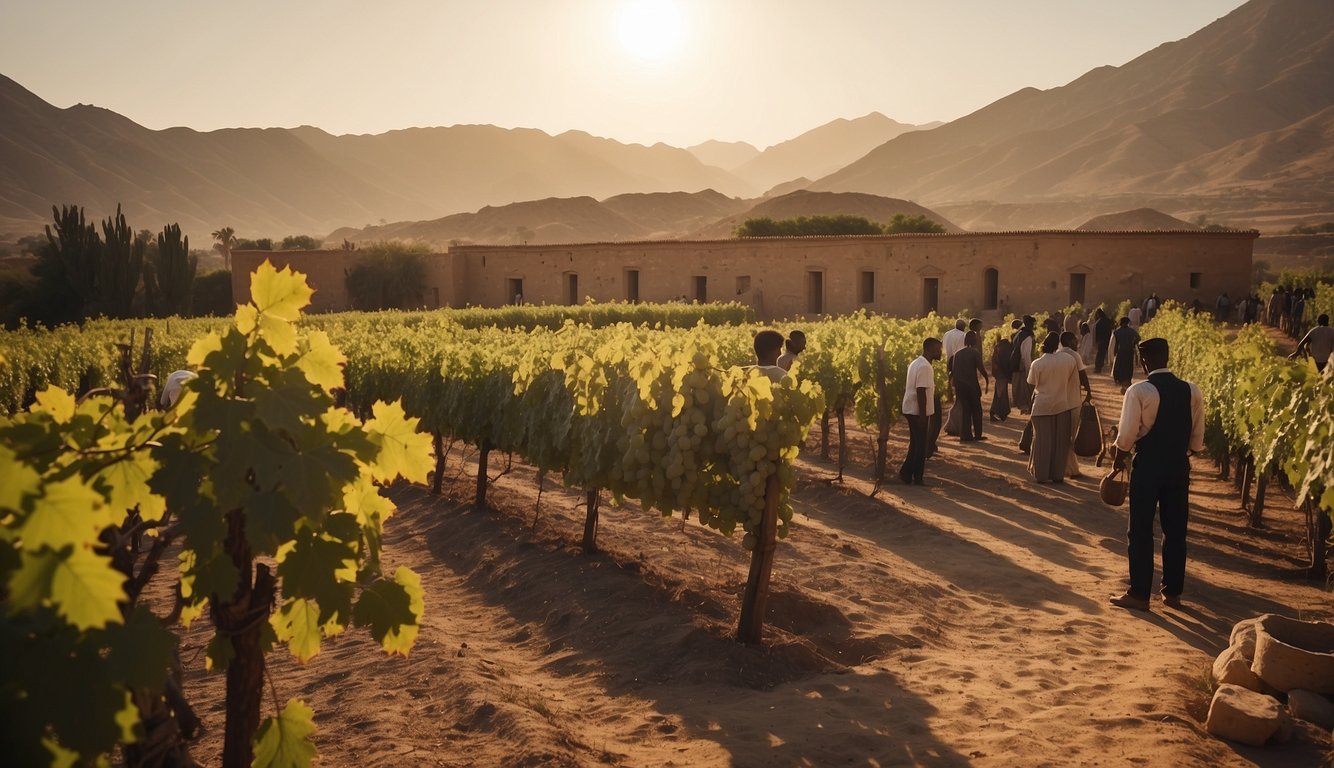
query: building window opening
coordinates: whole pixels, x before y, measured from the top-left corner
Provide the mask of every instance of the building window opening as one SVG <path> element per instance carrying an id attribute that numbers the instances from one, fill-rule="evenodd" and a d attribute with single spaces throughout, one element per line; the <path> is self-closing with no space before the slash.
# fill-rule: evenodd
<path id="1" fill-rule="evenodd" d="M 750 290 L 751 282 L 750 276 L 738 276 L 736 279 L 736 294 L 740 295 Z"/>
<path id="2" fill-rule="evenodd" d="M 579 290 L 577 273 L 566 273 L 566 303 L 569 305 L 577 305 L 579 302 Z"/>
<path id="3" fill-rule="evenodd" d="M 984 287 L 983 310 L 993 310 L 997 309 L 999 304 L 998 297 L 998 270 L 995 268 L 989 268 L 984 271 Z"/>
<path id="4" fill-rule="evenodd" d="M 861 304 L 872 304 L 875 300 L 875 271 L 865 270 L 860 273 L 859 290 Z"/>
<path id="5" fill-rule="evenodd" d="M 1069 303 L 1073 305 L 1077 303 L 1083 305 L 1085 302 L 1086 274 L 1082 273 L 1071 273 L 1070 278 Z"/>
<path id="6" fill-rule="evenodd" d="M 823 271 L 807 271 L 807 314 L 814 315 L 824 314 L 824 296 Z"/>
<path id="7" fill-rule="evenodd" d="M 707 302 L 707 276 L 693 276 L 693 300 L 702 304 Z"/>
<path id="8" fill-rule="evenodd" d="M 1196 272 L 1191 272 L 1189 276 L 1189 286 L 1191 289 L 1198 290 L 1201 286 L 1202 273 Z"/>
<path id="9" fill-rule="evenodd" d="M 433 308 L 440 308 L 440 291 L 439 287 L 432 287 L 433 295 Z"/>
<path id="10" fill-rule="evenodd" d="M 933 312 L 937 312 L 939 308 L 939 278 L 933 277 L 923 278 L 922 303 L 923 308 L 922 313 L 925 315 Z"/>
<path id="11" fill-rule="evenodd" d="M 517 305 L 522 304 L 524 300 L 523 295 L 523 278 L 509 278 L 507 281 L 507 301 L 512 304 Z"/>
<path id="12" fill-rule="evenodd" d="M 639 279 L 639 270 L 635 269 L 626 269 L 625 276 L 626 300 L 632 302 L 640 302 Z"/>

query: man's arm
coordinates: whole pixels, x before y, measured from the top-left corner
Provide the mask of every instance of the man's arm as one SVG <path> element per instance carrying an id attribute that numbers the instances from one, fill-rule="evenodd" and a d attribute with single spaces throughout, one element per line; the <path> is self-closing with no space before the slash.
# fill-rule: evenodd
<path id="1" fill-rule="evenodd" d="M 1133 448 L 1138 434 L 1138 428 L 1140 423 L 1142 406 L 1133 387 L 1125 393 L 1118 427 L 1118 431 L 1114 449 L 1114 468 L 1120 468 L 1124 466 L 1125 458 Z"/>
<path id="2" fill-rule="evenodd" d="M 1081 369 L 1078 373 L 1081 385 L 1084 390 L 1086 395 L 1091 398 L 1091 385 L 1086 370 Z"/>
<path id="3" fill-rule="evenodd" d="M 1289 357 L 1289 359 L 1295 359 L 1300 356 L 1309 352 L 1309 348 L 1311 341 L 1312 334 L 1316 331 L 1313 327 L 1299 342 L 1294 352 Z"/>
<path id="4" fill-rule="evenodd" d="M 927 388 L 922 386 L 916 387 L 919 414 L 924 417 L 927 416 Z"/>

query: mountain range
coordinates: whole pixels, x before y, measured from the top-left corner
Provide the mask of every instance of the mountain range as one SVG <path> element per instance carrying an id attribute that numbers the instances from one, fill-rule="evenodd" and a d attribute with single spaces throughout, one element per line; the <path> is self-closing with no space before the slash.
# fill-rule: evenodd
<path id="1" fill-rule="evenodd" d="M 1334 3 L 1329 0 L 1253 0 L 1187 38 L 1162 45 L 1121 66 L 1101 66 L 1059 88 L 1024 88 L 964 117 L 939 126 L 903 124 L 878 113 L 830 122 L 762 151 L 744 142 L 709 141 L 688 148 L 628 144 L 574 130 L 552 136 L 540 130 L 479 125 L 403 129 L 375 135 L 333 135 L 313 127 L 149 130 L 114 112 L 93 106 L 56 107 L 0 75 L 0 235 L 39 232 L 53 204 L 78 203 L 94 218 L 108 215 L 119 202 L 136 229 L 177 222 L 200 244 L 219 226 L 233 226 L 241 237 L 280 237 L 287 234 L 404 237 L 490 241 L 722 236 L 768 199 L 786 215 L 849 213 L 875 218 L 920 202 L 938 219 L 973 229 L 1073 226 L 1097 215 L 1148 206 L 1191 221 L 1203 214 L 1221 223 L 1278 230 L 1298 221 L 1334 219 Z"/>
<path id="2" fill-rule="evenodd" d="M 1101 66 L 1066 85 L 1048 90 L 1023 89 L 933 131 L 909 133 L 889 141 L 842 169 L 813 182 L 812 189 L 857 191 L 937 202 L 989 199 L 1010 201 L 1134 193 L 1216 195 L 1255 193 L 1334 196 L 1334 37 L 1334 3 L 1327 0 L 1253 0 L 1187 38 L 1160 46 L 1119 67 Z"/>

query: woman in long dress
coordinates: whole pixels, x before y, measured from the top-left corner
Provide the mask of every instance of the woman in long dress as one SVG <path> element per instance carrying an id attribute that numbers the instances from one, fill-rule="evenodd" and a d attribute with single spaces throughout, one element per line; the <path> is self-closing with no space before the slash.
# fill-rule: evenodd
<path id="1" fill-rule="evenodd" d="M 1012 344 L 1009 339 L 1001 338 L 995 345 L 990 363 L 991 371 L 994 381 L 993 398 L 989 409 L 991 421 L 1005 421 L 1012 410 L 1009 395 L 1009 388 L 1010 378 L 1013 372 L 1011 367 Z"/>
<path id="2" fill-rule="evenodd" d="M 1043 355 L 1030 364 L 1027 380 L 1034 388 L 1032 412 L 1033 439 L 1029 463 L 1030 474 L 1040 483 L 1062 483 L 1066 471 L 1072 431 L 1071 410 L 1067 401 L 1067 386 L 1073 376 L 1077 376 L 1077 365 L 1073 356 L 1059 352 L 1059 334 L 1049 334 L 1044 340 L 1042 348 Z"/>
<path id="3" fill-rule="evenodd" d="M 1113 378 L 1120 386 L 1123 394 L 1132 382 L 1133 378 L 1138 345 L 1140 337 L 1137 331 L 1132 327 L 1129 318 L 1121 317 L 1119 326 L 1112 334 L 1111 345 L 1114 356 L 1112 370 Z"/>

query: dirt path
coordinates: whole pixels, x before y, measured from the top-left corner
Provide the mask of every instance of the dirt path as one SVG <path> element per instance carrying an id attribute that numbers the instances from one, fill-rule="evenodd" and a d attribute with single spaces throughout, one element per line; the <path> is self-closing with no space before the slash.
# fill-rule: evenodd
<path id="1" fill-rule="evenodd" d="M 411 487 L 394 490 L 402 512 L 387 526 L 386 565 L 411 564 L 427 588 L 427 617 L 410 659 L 384 659 L 358 631 L 326 643 L 325 652 L 304 666 L 276 652 L 272 675 L 278 698 L 303 697 L 316 708 L 320 751 L 327 765 L 1012 765 L 1315 765 L 1329 747 L 1329 736 L 1307 729 L 1291 744 L 1260 749 L 1236 747 L 1203 734 L 1208 666 L 1236 620 L 1268 611 L 1330 617 L 1329 594 L 1296 576 L 1302 558 L 1298 515 L 1274 498 L 1265 531 L 1246 530 L 1231 485 L 1214 481 L 1209 463 L 1196 462 L 1186 607 L 1140 614 L 1109 607 L 1105 597 L 1123 588 L 1125 512 L 1099 503 L 1094 476 L 1056 488 L 1028 482 L 1015 444 L 1021 421 L 989 427 L 990 442 L 964 446 L 942 435 L 941 453 L 928 464 L 928 488 L 892 485 L 870 498 L 868 435 L 855 429 L 846 483 L 830 483 L 834 468 L 819 459 L 817 434 L 803 457 L 794 532 L 778 549 L 765 649 L 744 648 L 731 641 L 748 555 L 736 544 L 699 527 L 627 507 L 602 507 L 601 555 L 581 555 L 582 496 L 545 480 L 540 517 L 533 527 L 538 478 L 521 464 L 494 484 L 488 510 L 474 512 L 467 500 L 475 464 L 452 455 L 444 498 Z M 221 731 L 221 676 L 203 674 L 196 656 L 187 683 L 212 727 L 197 755 L 215 764 Z M 1114 419 L 1120 402 L 1106 377 L 1096 377 L 1097 400 L 1105 420 Z M 185 638 L 188 660 L 204 641 L 198 629 Z M 890 455 L 902 456 L 902 435 L 894 435 Z"/>

